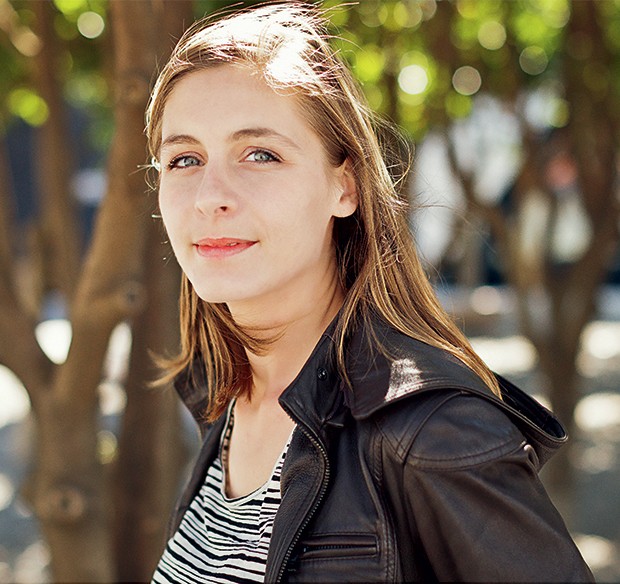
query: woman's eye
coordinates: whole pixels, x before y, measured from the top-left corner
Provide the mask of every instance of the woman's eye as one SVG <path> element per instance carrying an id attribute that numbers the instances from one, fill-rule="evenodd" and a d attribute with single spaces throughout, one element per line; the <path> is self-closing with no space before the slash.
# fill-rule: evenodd
<path id="1" fill-rule="evenodd" d="M 261 163 L 266 163 L 270 162 L 279 161 L 279 159 L 273 154 L 268 151 L 264 150 L 255 150 L 248 155 L 245 159 L 252 162 Z"/>
<path id="2" fill-rule="evenodd" d="M 189 155 L 184 155 L 172 159 L 168 165 L 169 169 L 180 168 L 186 168 L 195 166 L 199 166 L 201 163 L 197 157 Z"/>

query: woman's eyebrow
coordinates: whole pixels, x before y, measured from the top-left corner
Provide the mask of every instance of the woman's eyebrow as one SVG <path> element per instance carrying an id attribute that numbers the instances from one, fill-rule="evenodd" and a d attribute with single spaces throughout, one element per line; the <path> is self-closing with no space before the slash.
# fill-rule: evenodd
<path id="1" fill-rule="evenodd" d="M 301 150 L 301 147 L 290 138 L 268 127 L 252 127 L 248 128 L 244 128 L 233 132 L 230 136 L 231 141 L 235 141 L 249 137 L 257 137 L 255 138 L 265 137 L 274 138 L 297 150 Z"/>
<path id="2" fill-rule="evenodd" d="M 181 134 L 173 134 L 163 139 L 160 146 L 160 150 L 167 146 L 179 144 L 190 144 L 194 145 L 199 144 L 199 141 L 191 135 Z"/>
<path id="3" fill-rule="evenodd" d="M 301 147 L 290 138 L 270 128 L 264 127 L 251 127 L 241 129 L 234 132 L 230 135 L 230 141 L 237 141 L 248 137 L 252 137 L 256 138 L 265 137 L 273 138 L 278 140 L 297 150 L 301 150 Z M 182 144 L 189 144 L 196 145 L 200 143 L 198 139 L 188 134 L 173 134 L 163 139 L 160 146 L 160 149 L 173 145 Z"/>

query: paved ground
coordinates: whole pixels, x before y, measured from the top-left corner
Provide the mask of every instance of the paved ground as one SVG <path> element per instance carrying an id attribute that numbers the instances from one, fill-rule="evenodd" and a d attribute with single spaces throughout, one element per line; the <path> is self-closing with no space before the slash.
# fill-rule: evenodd
<path id="1" fill-rule="evenodd" d="M 578 428 L 572 460 L 576 473 L 575 503 L 570 521 L 571 530 L 599 582 L 620 582 L 620 290 L 609 290 L 601 303 L 602 310 L 597 320 L 586 331 L 580 365 L 584 377 L 583 396 L 576 413 Z M 49 559 L 45 546 L 39 539 L 36 522 L 29 511 L 20 503 L 16 490 L 25 473 L 28 458 L 30 430 L 24 397 L 6 371 L 0 370 L 0 583 L 44 584 L 50 581 L 47 571 Z M 534 355 L 528 343 L 516 334 L 510 307 L 510 299 L 503 296 L 495 299 L 496 309 L 494 314 L 482 316 L 469 327 L 475 346 L 492 367 L 516 381 L 528 391 L 537 394 L 538 376 L 536 372 Z M 453 301 L 457 308 L 470 299 L 454 296 Z M 492 296 L 487 296 L 482 303 L 489 307 Z M 114 395 L 109 403 L 110 412 L 114 411 Z"/>

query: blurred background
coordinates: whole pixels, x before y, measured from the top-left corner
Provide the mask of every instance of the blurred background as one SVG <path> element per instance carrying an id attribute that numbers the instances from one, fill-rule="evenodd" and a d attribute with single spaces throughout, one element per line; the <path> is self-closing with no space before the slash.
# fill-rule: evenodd
<path id="1" fill-rule="evenodd" d="M 177 302 L 179 273 L 157 216 L 156 197 L 147 185 L 144 111 L 155 74 L 183 30 L 194 19 L 233 3 L 201 0 L 0 0 L 0 582 L 147 582 L 161 553 L 167 516 L 199 440 L 171 388 L 151 389 L 148 384 L 157 374 L 150 355 L 175 353 L 177 346 Z M 543 469 L 544 482 L 599 582 L 620 582 L 620 182 L 620 0 L 362 0 L 356 3 L 322 2 L 333 25 L 334 42 L 359 79 L 372 107 L 399 126 L 415 149 L 414 163 L 403 187 L 412 204 L 411 227 L 439 296 L 492 368 L 516 382 L 556 412 L 572 434 L 571 444 Z"/>

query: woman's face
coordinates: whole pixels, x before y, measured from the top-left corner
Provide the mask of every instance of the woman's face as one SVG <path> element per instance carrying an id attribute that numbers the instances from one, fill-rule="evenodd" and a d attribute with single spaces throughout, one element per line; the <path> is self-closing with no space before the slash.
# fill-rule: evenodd
<path id="1" fill-rule="evenodd" d="M 161 171 L 159 197 L 161 213 L 175 255 L 198 295 L 208 302 L 226 302 L 235 315 L 234 307 L 254 309 L 298 302 L 314 301 L 334 287 L 336 264 L 332 235 L 334 217 L 343 217 L 354 213 L 357 203 L 354 181 L 346 163 L 337 168 L 329 164 L 321 141 L 301 115 L 296 99 L 292 95 L 277 94 L 258 76 L 239 66 L 222 65 L 191 73 L 179 81 L 168 98 L 162 121 Z"/>

